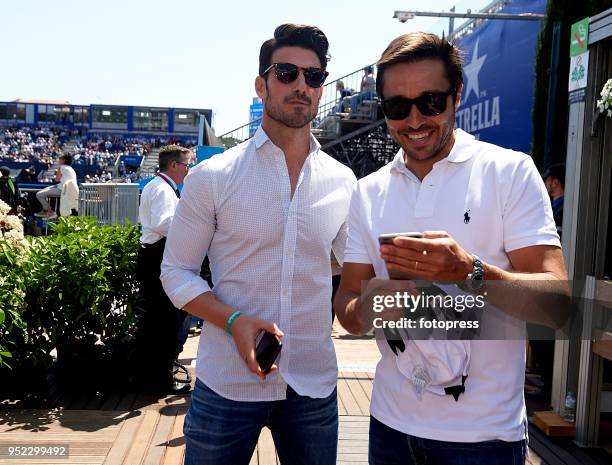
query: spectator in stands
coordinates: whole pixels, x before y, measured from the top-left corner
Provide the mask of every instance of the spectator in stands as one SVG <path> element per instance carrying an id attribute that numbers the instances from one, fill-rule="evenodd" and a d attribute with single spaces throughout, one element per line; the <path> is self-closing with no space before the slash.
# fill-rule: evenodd
<path id="1" fill-rule="evenodd" d="M 345 88 L 345 84 L 342 80 L 338 80 L 336 84 L 336 89 L 340 96 L 337 104 L 334 110 L 334 113 L 343 113 L 343 103 L 347 97 L 349 97 L 355 92 L 349 88 Z"/>
<path id="2" fill-rule="evenodd" d="M 367 92 L 371 92 L 370 96 L 376 93 L 376 81 L 373 75 L 373 66 L 367 66 L 364 70 L 364 75 L 361 82 L 360 91 L 362 93 Z"/>
<path id="3" fill-rule="evenodd" d="M 136 342 L 137 346 L 134 361 L 137 387 L 146 391 L 177 393 L 187 392 L 191 389 L 189 383 L 180 383 L 173 380 L 173 367 L 177 354 L 177 338 L 184 319 L 188 315 L 183 311 L 177 310 L 162 289 L 160 281 L 160 270 L 167 236 L 180 196 L 178 188 L 187 174 L 193 155 L 190 150 L 176 145 L 162 147 L 159 153 L 160 173 L 143 189 L 139 211 L 139 217 L 142 228 L 141 247 L 138 257 L 138 272 L 140 284 L 140 305 L 142 312 L 139 318 Z"/>
<path id="4" fill-rule="evenodd" d="M 311 132 L 311 122 L 316 116 L 326 73 L 328 42 L 322 31 L 312 26 L 284 24 L 261 46 L 256 90 L 264 105 L 262 123 L 250 141 L 196 166 L 189 175 L 169 235 L 162 267 L 162 283 L 174 304 L 206 320 L 198 352 L 196 385 L 185 424 L 186 465 L 248 465 L 262 427 L 270 426 L 282 464 L 335 464 L 338 432 L 336 385 L 337 369 L 331 334 L 331 250 L 342 264 L 346 217 L 356 176 L 345 166 L 325 154 Z M 283 335 L 276 322 L 287 332 L 278 371 L 264 372 L 255 358 L 255 338 L 265 330 L 278 338 Z M 202 260 L 208 252 L 215 282 L 214 294 L 200 275 Z"/>
<path id="5" fill-rule="evenodd" d="M 376 94 L 376 83 L 375 79 L 373 75 L 373 70 L 372 66 L 367 66 L 369 67 L 364 68 L 364 75 L 362 79 L 360 89 L 360 93 L 352 96 L 351 99 L 351 114 L 355 116 L 358 112 L 358 105 L 362 102 L 366 100 L 371 100 Z"/>
<path id="6" fill-rule="evenodd" d="M 55 218 L 57 215 L 50 206 L 48 199 L 52 197 L 58 198 L 61 197 L 62 191 L 67 182 L 72 181 L 76 184 L 77 180 L 76 174 L 74 170 L 70 165 L 72 164 L 72 156 L 64 153 L 59 159 L 60 166 L 56 171 L 55 181 L 59 183 L 53 186 L 49 186 L 37 192 L 36 197 L 42 206 L 42 210 L 34 215 L 40 217 L 47 219 Z"/>

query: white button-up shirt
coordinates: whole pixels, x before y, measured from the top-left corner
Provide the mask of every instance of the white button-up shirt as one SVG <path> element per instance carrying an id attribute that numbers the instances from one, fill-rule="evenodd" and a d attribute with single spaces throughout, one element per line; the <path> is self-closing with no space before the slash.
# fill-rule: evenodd
<path id="1" fill-rule="evenodd" d="M 139 218 L 141 225 L 141 235 L 140 242 L 144 244 L 152 244 L 167 236 L 169 228 L 179 200 L 176 191 L 177 186 L 172 179 L 162 173 L 149 182 L 144 188 L 141 197 L 139 209 Z"/>
<path id="2" fill-rule="evenodd" d="M 270 141 L 263 129 L 259 128 L 252 139 L 197 165 L 188 174 L 166 244 L 161 278 L 165 291 L 176 307 L 181 308 L 210 288 L 200 276 L 200 269 L 205 253 L 209 256 L 216 298 L 245 314 L 276 323 L 284 333 L 282 352 L 278 361 L 279 370 L 262 380 L 249 371 L 239 354 L 231 336 L 222 329 L 205 323 L 198 349 L 196 373 L 198 378 L 217 393 L 229 399 L 243 401 L 264 401 L 285 399 L 288 383 L 298 394 L 318 398 L 328 397 L 336 386 L 337 364 L 331 336 L 331 250 L 341 264 L 346 240 L 346 224 L 351 194 L 356 181 L 352 171 L 320 150 L 318 142 L 312 136 L 309 154 L 305 161 L 292 198 L 289 176 L 283 152 Z"/>

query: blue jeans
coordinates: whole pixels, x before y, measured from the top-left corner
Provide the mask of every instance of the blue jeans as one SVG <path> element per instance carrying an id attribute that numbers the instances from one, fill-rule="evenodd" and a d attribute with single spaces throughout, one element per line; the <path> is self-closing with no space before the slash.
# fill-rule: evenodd
<path id="1" fill-rule="evenodd" d="M 525 441 L 507 442 L 497 440 L 472 443 L 447 442 L 420 438 L 402 433 L 385 425 L 371 416 L 370 420 L 369 441 L 369 465 L 521 465 L 525 464 L 526 446 Z"/>
<path id="2" fill-rule="evenodd" d="M 198 379 L 192 395 L 192 402 L 184 422 L 184 433 L 186 440 L 186 453 L 184 465 L 248 465 L 256 446 L 261 429 L 266 425 L 271 431 L 281 464 L 290 465 L 336 465 L 338 430 L 338 415 L 336 390 L 326 399 L 318 399 L 301 396 L 288 386 L 286 400 L 257 402 L 240 402 L 227 399 L 217 394 Z"/>

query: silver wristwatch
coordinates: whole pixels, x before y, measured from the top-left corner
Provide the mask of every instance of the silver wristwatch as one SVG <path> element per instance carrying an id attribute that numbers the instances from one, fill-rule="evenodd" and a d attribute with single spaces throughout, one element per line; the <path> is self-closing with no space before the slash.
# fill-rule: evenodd
<path id="1" fill-rule="evenodd" d="M 473 271 L 468 274 L 465 282 L 465 286 L 468 290 L 475 291 L 480 291 L 484 285 L 484 267 L 482 262 L 478 256 L 472 254 L 473 260 Z"/>

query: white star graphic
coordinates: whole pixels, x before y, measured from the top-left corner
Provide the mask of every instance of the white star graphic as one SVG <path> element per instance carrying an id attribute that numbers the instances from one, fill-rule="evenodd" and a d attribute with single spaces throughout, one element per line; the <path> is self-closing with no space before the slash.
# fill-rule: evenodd
<path id="1" fill-rule="evenodd" d="M 477 40 L 473 50 L 472 59 L 470 63 L 464 66 L 464 71 L 467 81 L 467 90 L 464 95 L 464 101 L 467 101 L 472 91 L 473 91 L 477 99 L 480 96 L 478 75 L 483 65 L 487 55 L 484 55 L 478 58 L 478 50 L 479 40 Z"/>

